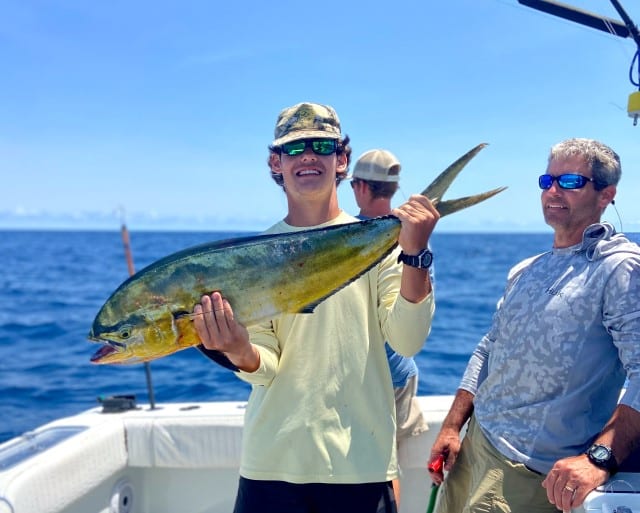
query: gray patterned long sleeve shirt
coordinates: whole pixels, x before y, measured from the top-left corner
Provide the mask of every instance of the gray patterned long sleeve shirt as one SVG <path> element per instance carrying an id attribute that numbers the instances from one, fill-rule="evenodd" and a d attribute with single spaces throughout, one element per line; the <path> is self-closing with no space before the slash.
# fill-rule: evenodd
<path id="1" fill-rule="evenodd" d="M 626 390 L 620 402 L 640 411 L 640 248 L 605 222 L 587 227 L 581 244 L 569 248 L 555 249 L 521 262 L 510 271 L 505 292 L 498 304 L 491 329 L 482 339 L 471 356 L 460 387 L 474 394 L 474 414 L 483 432 L 502 454 L 546 475 L 557 460 L 584 452 L 612 415 L 626 379 Z"/>

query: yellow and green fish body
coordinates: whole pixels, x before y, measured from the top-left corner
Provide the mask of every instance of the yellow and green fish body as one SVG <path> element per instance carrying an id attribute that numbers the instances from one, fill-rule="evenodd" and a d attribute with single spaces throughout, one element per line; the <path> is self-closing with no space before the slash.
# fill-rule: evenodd
<path id="1" fill-rule="evenodd" d="M 390 253 L 397 244 L 400 222 L 393 215 L 365 221 L 275 235 L 262 235 L 206 244 L 184 250 L 157 261 L 128 279 L 108 299 L 96 317 L 89 335 L 90 339 L 107 343 L 92 358 L 93 363 L 136 363 L 152 360 L 200 343 L 192 322 L 192 311 L 203 295 L 218 291 L 232 304 L 235 317 L 242 325 L 250 326 L 283 313 L 309 313 L 322 301 L 359 277 Z"/>

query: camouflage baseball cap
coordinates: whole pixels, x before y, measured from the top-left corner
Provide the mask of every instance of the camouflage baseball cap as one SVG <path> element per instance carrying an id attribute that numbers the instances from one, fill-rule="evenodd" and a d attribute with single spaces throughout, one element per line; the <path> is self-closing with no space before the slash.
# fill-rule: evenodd
<path id="1" fill-rule="evenodd" d="M 349 178 L 354 178 L 364 180 L 387 182 L 399 182 L 399 174 L 401 167 L 397 158 L 390 152 L 386 150 L 375 149 L 366 152 L 361 155 L 356 162 L 353 173 Z"/>
<path id="2" fill-rule="evenodd" d="M 330 106 L 312 103 L 300 103 L 290 107 L 286 108 L 281 111 L 278 118 L 274 132 L 274 140 L 271 146 L 278 146 L 287 142 L 308 138 L 320 138 L 341 139 L 341 134 L 340 121 L 334 109 Z"/>

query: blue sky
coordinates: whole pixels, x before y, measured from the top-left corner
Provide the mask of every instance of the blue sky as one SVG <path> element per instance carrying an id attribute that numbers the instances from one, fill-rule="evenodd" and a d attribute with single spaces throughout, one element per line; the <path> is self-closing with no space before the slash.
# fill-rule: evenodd
<path id="1" fill-rule="evenodd" d="M 622 157 L 623 175 L 616 202 L 624 231 L 640 231 L 640 125 L 634 126 L 626 111 L 628 96 L 636 89 L 628 79 L 635 43 L 541 13 L 509 0 L 322 2 L 169 1 L 3 0 L 0 21 L 0 60 L 3 70 L 0 82 L 0 228 L 119 229 L 122 211 L 130 229 L 261 230 L 283 217 L 286 210 L 285 196 L 269 177 L 266 159 L 276 117 L 282 108 L 306 100 L 334 105 L 352 142 L 354 158 L 370 148 L 388 148 L 402 160 L 401 189 L 394 204 L 423 189 L 448 164 L 481 141 L 489 143 L 461 175 L 445 199 L 503 186 L 510 189 L 488 202 L 440 221 L 441 231 L 548 231 L 540 212 L 537 176 L 544 172 L 549 146 L 568 137 L 593 137 L 611 145 Z M 609 1 L 600 0 L 566 0 L 576 7 L 620 19 Z M 357 213 L 350 187 L 339 187 L 342 209 Z M 635 22 L 640 23 L 640 3 L 628 0 L 622 3 Z M 604 216 L 620 227 L 617 214 L 609 209 Z"/>

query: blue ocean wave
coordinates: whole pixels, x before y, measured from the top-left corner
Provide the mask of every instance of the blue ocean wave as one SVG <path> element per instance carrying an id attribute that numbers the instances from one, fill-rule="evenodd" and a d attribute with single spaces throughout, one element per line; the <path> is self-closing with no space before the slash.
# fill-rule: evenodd
<path id="1" fill-rule="evenodd" d="M 148 400 L 145 366 L 93 366 L 88 360 L 98 347 L 86 339 L 93 318 L 104 301 L 128 275 L 120 232 L 5 231 L 0 234 L 0 368 L 0 410 L 4 419 L 0 424 L 0 442 L 62 416 L 72 415 L 98 405 L 98 398 L 118 394 L 135 394 L 141 403 Z M 524 257 L 547 250 L 552 241 L 551 234 L 436 234 L 432 238 L 436 273 L 436 312 L 431 334 L 416 359 L 420 369 L 419 394 L 454 394 L 471 352 L 490 324 L 495 305 L 501 294 L 508 269 Z M 173 401 L 246 400 L 251 389 L 230 372 L 212 363 L 193 348 L 150 363 L 155 399 L 159 402 Z M 139 269 L 175 251 L 213 240 L 226 239 L 246 234 L 230 232 L 133 232 L 130 237 L 135 266 Z"/>

